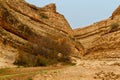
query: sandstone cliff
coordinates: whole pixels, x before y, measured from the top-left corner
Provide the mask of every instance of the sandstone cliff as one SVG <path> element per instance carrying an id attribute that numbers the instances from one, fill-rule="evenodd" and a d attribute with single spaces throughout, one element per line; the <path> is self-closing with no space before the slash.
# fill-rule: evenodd
<path id="1" fill-rule="evenodd" d="M 4 63 L 9 63 L 26 64 L 30 66 L 35 66 L 32 63 L 41 63 L 37 65 L 44 65 L 39 61 L 41 61 L 47 59 L 47 61 L 51 60 L 51 63 L 53 63 L 55 58 L 55 62 L 58 61 L 64 61 L 64 59 L 66 60 L 70 56 L 76 56 L 80 57 L 84 50 L 80 43 L 75 41 L 73 34 L 73 31 L 66 20 L 63 15 L 59 14 L 56 10 L 56 8 L 55 4 L 51 4 L 44 7 L 43 8 L 37 7 L 33 5 L 27 3 L 23 0 L 0 0 L 0 59 L 4 61 L 0 61 Z"/>
<path id="2" fill-rule="evenodd" d="M 107 19 L 93 24 L 84 28 L 80 28 L 72 30 L 69 24 L 66 20 L 63 15 L 59 14 L 56 10 L 56 7 L 54 3 L 44 6 L 46 7 L 37 7 L 31 4 L 26 3 L 24 0 L 0 0 L 0 67 L 5 66 L 7 66 L 14 63 L 15 64 L 19 65 L 32 66 L 42 66 L 59 62 L 68 62 L 72 57 L 74 60 L 73 56 L 76 57 L 88 59 L 115 58 L 120 58 L 120 10 L 120 6 L 113 12 L 112 16 Z"/>
<path id="3" fill-rule="evenodd" d="M 84 46 L 85 50 L 85 57 L 94 58 L 98 59 L 99 58 L 119 58 L 120 56 L 120 49 L 119 51 L 120 47 L 120 5 L 113 13 L 111 17 L 105 20 L 98 22 L 95 23 L 91 25 L 84 28 L 79 29 L 81 28 L 79 28 L 74 30 L 74 32 L 76 40 L 77 40 Z"/>

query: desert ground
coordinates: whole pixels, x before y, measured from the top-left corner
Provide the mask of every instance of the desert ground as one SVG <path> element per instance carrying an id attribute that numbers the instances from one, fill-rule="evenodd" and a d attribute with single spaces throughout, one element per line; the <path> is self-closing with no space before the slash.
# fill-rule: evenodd
<path id="1" fill-rule="evenodd" d="M 78 58 L 77 63 L 76 65 L 64 65 L 64 66 L 60 64 L 55 65 L 47 67 L 35 67 L 25 68 L 21 67 L 13 68 L 6 68 L 0 69 L 0 80 L 120 80 L 120 59 L 114 58 L 116 59 L 111 59 L 95 60 L 79 60 Z"/>

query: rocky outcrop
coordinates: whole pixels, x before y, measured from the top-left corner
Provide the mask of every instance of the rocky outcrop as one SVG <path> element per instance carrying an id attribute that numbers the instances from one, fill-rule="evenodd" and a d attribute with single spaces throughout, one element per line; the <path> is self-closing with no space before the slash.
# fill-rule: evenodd
<path id="1" fill-rule="evenodd" d="M 30 61 L 32 61 L 32 63 L 34 63 L 39 60 L 37 60 L 38 56 L 42 56 L 48 59 L 49 58 L 55 60 L 53 59 L 57 59 L 59 61 L 65 60 L 63 59 L 68 59 L 69 56 L 75 56 L 80 57 L 81 54 L 83 54 L 84 50 L 82 46 L 79 42 L 75 41 L 73 34 L 73 31 L 66 20 L 63 15 L 59 14 L 56 10 L 56 8 L 55 4 L 51 4 L 46 6 L 42 8 L 37 7 L 33 5 L 27 3 L 23 0 L 0 0 L 0 58 L 6 60 L 6 63 L 13 63 L 18 60 L 27 58 L 29 59 L 26 59 L 26 62 L 23 61 L 19 63 L 25 64 L 29 63 L 27 64 L 31 65 Z"/>
<path id="2" fill-rule="evenodd" d="M 84 54 L 88 59 L 88 57 L 91 58 L 118 58 L 120 57 L 119 48 L 120 50 L 120 13 L 119 15 L 120 11 L 120 7 L 118 7 L 113 13 L 111 17 L 105 20 L 98 22 L 95 23 L 91 25 L 84 28 L 79 29 L 81 28 L 79 28 L 74 30 L 74 32 L 76 40 L 78 40 L 83 45 L 85 49 L 85 54 Z"/>
<path id="3" fill-rule="evenodd" d="M 111 19 L 115 18 L 116 16 L 120 16 L 120 4 L 118 7 L 113 13 L 111 17 Z"/>
<path id="4" fill-rule="evenodd" d="M 107 19 L 93 24 L 84 28 L 80 28 L 72 30 L 72 29 L 69 24 L 66 20 L 63 15 L 59 14 L 56 10 L 56 7 L 54 3 L 44 6 L 46 7 L 37 7 L 31 4 L 26 3 L 24 0 L 0 0 L 0 67 L 4 65 L 8 66 L 9 65 L 13 65 L 13 63 L 20 65 L 35 66 L 41 66 L 49 64 L 57 63 L 58 62 L 72 61 L 74 62 L 76 56 L 78 58 L 93 59 L 98 58 L 96 59 L 107 58 L 119 58 L 120 56 L 120 26 L 120 7 L 117 8 L 113 13 L 111 17 Z"/>

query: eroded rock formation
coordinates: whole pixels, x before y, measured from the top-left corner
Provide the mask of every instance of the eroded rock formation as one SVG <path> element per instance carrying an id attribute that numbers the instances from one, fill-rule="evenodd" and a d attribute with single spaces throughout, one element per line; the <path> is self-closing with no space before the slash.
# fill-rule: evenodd
<path id="1" fill-rule="evenodd" d="M 0 0 L 0 63 L 0 67 L 3 66 L 8 66 L 5 64 L 11 64 L 16 63 L 21 65 L 34 66 L 41 66 L 53 63 L 68 61 L 69 61 L 69 58 L 74 59 L 73 56 L 76 57 L 88 59 L 115 58 L 119 58 L 120 56 L 120 7 L 117 8 L 113 13 L 111 17 L 105 20 L 98 22 L 97 22 L 92 25 L 88 26 L 84 28 L 80 28 L 73 30 L 71 28 L 69 24 L 66 20 L 63 15 L 59 14 L 56 10 L 56 8 L 55 4 L 51 4 L 47 5 L 44 7 L 37 7 L 31 4 L 26 3 L 24 0 Z"/>
<path id="2" fill-rule="evenodd" d="M 120 47 L 120 5 L 113 13 L 111 17 L 105 20 L 98 22 L 95 23 L 91 25 L 84 28 L 79 29 L 75 29 L 74 31 L 76 39 L 77 40 L 83 45 L 85 49 L 85 54 L 83 54 L 90 58 L 98 58 L 96 59 L 101 58 L 119 58 L 120 56 L 120 49 L 119 51 Z"/>
<path id="3" fill-rule="evenodd" d="M 56 10 L 56 8 L 55 4 L 51 4 L 46 6 L 42 8 L 37 7 L 33 5 L 27 3 L 23 0 L 0 0 L 0 59 L 5 60 L 7 64 L 8 63 L 14 63 L 17 59 L 19 57 L 22 59 L 29 58 L 25 60 L 27 61 L 28 59 L 28 63 L 23 61 L 24 62 L 19 62 L 23 64 L 34 65 L 31 63 L 34 63 L 39 60 L 38 57 L 39 55 L 40 57 L 42 56 L 46 58 L 49 58 L 54 60 L 55 58 L 62 62 L 63 59 L 67 59 L 70 56 L 76 56 L 80 57 L 84 50 L 80 43 L 75 41 L 73 33 L 73 31 L 66 20 L 63 15 L 59 14 Z M 32 61 L 30 64 L 29 61 Z"/>

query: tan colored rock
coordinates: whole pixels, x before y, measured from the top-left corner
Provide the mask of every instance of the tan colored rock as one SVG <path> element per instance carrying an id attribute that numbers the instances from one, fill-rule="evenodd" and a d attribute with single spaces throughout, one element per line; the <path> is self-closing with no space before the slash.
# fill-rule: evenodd
<path id="1" fill-rule="evenodd" d="M 120 15 L 120 4 L 118 7 L 113 13 L 111 17 L 113 19 L 116 15 Z"/>
<path id="2" fill-rule="evenodd" d="M 113 12 L 112 17 L 109 18 L 105 20 L 98 22 L 95 23 L 89 26 L 82 28 L 75 29 L 74 32 L 76 40 L 78 40 L 80 43 L 81 41 L 81 43 L 85 49 L 85 54 L 83 55 L 86 55 L 88 59 L 91 58 L 97 58 L 95 59 L 102 58 L 113 58 L 120 57 L 119 48 L 120 50 L 120 13 L 119 15 L 120 10 L 120 6 Z"/>
<path id="3" fill-rule="evenodd" d="M 6 48 L 5 50 L 8 51 L 5 53 L 12 53 L 6 56 L 12 56 L 14 59 L 9 59 L 7 60 L 11 60 L 13 64 L 16 61 L 17 57 L 24 60 L 25 58 L 26 63 L 29 65 L 31 65 L 30 61 L 32 61 L 32 63 L 35 63 L 36 62 L 38 57 L 41 56 L 43 56 L 47 58 L 51 58 L 52 61 L 54 58 L 57 59 L 59 53 L 61 53 L 62 57 L 61 58 L 61 62 L 63 57 L 65 59 L 69 58 L 69 56 L 74 56 L 81 57 L 81 54 L 83 54 L 84 50 L 81 44 L 75 41 L 73 34 L 73 30 L 72 29 L 64 17 L 64 16 L 56 12 L 56 8 L 55 4 L 51 4 L 46 6 L 42 8 L 37 7 L 33 5 L 27 3 L 23 0 L 0 0 L 0 40 L 1 44 L 0 46 L 4 45 Z M 16 50 L 17 51 L 12 50 L 8 50 L 8 49 L 6 46 L 9 46 L 11 48 Z M 2 52 L 0 53 L 1 55 L 2 53 Z M 3 59 L 8 59 L 6 58 L 5 58 Z"/>
<path id="4" fill-rule="evenodd" d="M 56 12 L 56 5 L 54 3 L 50 3 L 52 4 L 47 5 L 44 7 L 42 8 L 46 11 L 49 11 Z"/>

